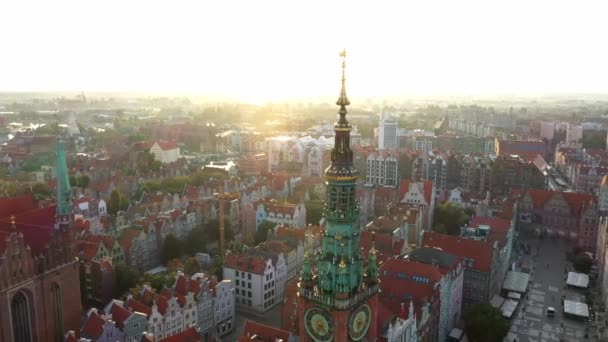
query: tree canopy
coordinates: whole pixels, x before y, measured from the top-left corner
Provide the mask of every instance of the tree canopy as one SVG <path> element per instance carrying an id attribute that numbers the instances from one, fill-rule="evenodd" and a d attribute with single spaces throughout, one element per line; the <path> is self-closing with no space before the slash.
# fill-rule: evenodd
<path id="1" fill-rule="evenodd" d="M 181 257 L 183 250 L 180 241 L 172 234 L 168 234 L 165 238 L 160 252 L 161 264 L 167 265 L 168 261 Z"/>
<path id="2" fill-rule="evenodd" d="M 460 227 L 468 223 L 470 218 L 462 207 L 454 203 L 448 202 L 446 203 L 437 205 L 434 214 L 434 230 L 440 233 L 452 235 L 458 235 L 460 232 Z"/>
<path id="3" fill-rule="evenodd" d="M 197 273 L 201 271 L 201 266 L 198 261 L 195 257 L 189 257 L 184 264 L 183 269 L 185 274 L 190 275 Z"/>
<path id="4" fill-rule="evenodd" d="M 323 213 L 322 211 L 323 207 L 323 200 L 310 200 L 305 202 L 307 224 L 311 224 L 318 225 L 320 220 L 322 219 Z"/>
<path id="5" fill-rule="evenodd" d="M 276 223 L 271 222 L 266 220 L 262 221 L 264 222 L 261 222 L 256 232 L 255 237 L 255 243 L 256 245 L 262 242 L 263 242 L 267 241 L 268 237 L 268 231 L 272 229 L 276 226 Z"/>
<path id="6" fill-rule="evenodd" d="M 109 202 L 108 200 L 108 213 L 111 215 L 116 215 L 117 212 L 121 210 L 125 210 L 129 207 L 129 202 L 127 198 L 123 196 L 118 188 L 116 188 L 111 191 Z"/>
<path id="7" fill-rule="evenodd" d="M 206 244 L 205 233 L 202 227 L 198 227 L 189 232 L 187 239 L 184 242 L 184 249 L 187 254 L 191 255 L 200 252 L 206 252 Z"/>
<path id="8" fill-rule="evenodd" d="M 465 326 L 465 330 L 470 342 L 503 341 L 509 330 L 509 322 L 502 317 L 500 311 L 492 306 L 488 303 L 475 304 L 464 316 Z"/>
<path id="9" fill-rule="evenodd" d="M 590 270 L 593 262 L 591 258 L 585 253 L 580 253 L 575 256 L 573 263 L 573 266 L 577 272 L 582 273 L 589 273 Z"/>
<path id="10" fill-rule="evenodd" d="M 36 200 L 40 200 L 47 199 L 51 194 L 51 192 L 46 183 L 35 183 L 31 188 L 33 198 Z"/>
<path id="11" fill-rule="evenodd" d="M 205 226 L 206 235 L 207 235 L 209 242 L 215 242 L 219 240 L 219 219 L 213 219 L 208 222 Z M 225 219 L 224 229 L 224 233 L 225 241 L 229 241 L 234 238 L 234 234 L 230 228 L 230 220 Z"/>
<path id="12" fill-rule="evenodd" d="M 115 265 L 116 283 L 116 292 L 115 297 L 117 298 L 121 296 L 138 283 L 139 277 L 138 273 L 133 269 L 124 263 L 118 263 Z"/>

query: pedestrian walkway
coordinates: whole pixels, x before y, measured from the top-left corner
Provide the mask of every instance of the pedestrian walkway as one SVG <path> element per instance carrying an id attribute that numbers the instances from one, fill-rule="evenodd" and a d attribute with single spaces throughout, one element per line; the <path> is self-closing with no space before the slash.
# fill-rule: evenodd
<path id="1" fill-rule="evenodd" d="M 589 341 L 585 337 L 585 323 L 569 319 L 564 319 L 561 301 L 567 290 L 565 289 L 564 270 L 566 265 L 565 254 L 565 247 L 560 240 L 544 239 L 546 240 L 531 240 L 525 241 L 533 246 L 531 255 L 525 257 L 524 264 L 531 270 L 532 276 L 531 284 L 525 297 L 520 304 L 516 316 L 512 319 L 510 331 L 504 341 L 530 342 Z M 556 308 L 555 317 L 547 317 L 546 312 L 549 306 Z"/>

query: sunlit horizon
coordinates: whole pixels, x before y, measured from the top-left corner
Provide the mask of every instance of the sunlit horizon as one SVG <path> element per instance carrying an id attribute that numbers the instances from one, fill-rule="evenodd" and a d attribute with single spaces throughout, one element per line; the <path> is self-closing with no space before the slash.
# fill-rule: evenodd
<path id="1" fill-rule="evenodd" d="M 17 1 L 0 4 L 0 11 L 4 14 L 0 29 L 5 32 L 0 67 L 0 91 L 42 92 L 81 91 L 212 94 L 251 102 L 337 96 L 340 82 L 340 49 L 347 49 L 346 74 L 349 97 L 369 97 L 411 95 L 568 94 L 579 93 L 608 94 L 608 47 L 605 43 L 604 15 L 608 6 L 603 3 L 569 3 L 550 1 L 514 1 L 495 3 L 484 1 L 445 2 L 440 1 L 353 4 L 349 2 L 309 2 L 305 5 L 278 1 L 253 2 L 239 1 L 205 3 L 191 2 L 152 3 L 141 1 L 120 1 L 88 2 L 59 0 L 52 2 Z"/>

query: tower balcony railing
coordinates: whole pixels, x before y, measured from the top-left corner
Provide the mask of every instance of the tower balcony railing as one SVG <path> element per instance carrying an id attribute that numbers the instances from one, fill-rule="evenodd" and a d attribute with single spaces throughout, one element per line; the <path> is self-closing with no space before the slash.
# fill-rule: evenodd
<path id="1" fill-rule="evenodd" d="M 323 209 L 324 215 L 327 220 L 338 222 L 352 222 L 359 218 L 359 205 L 349 210 L 343 210 L 345 211 L 337 210 L 330 210 L 326 205 Z"/>
<path id="2" fill-rule="evenodd" d="M 375 294 L 379 292 L 379 284 L 373 284 L 373 285 L 364 287 L 356 293 L 345 298 L 338 298 L 333 294 L 326 294 L 319 292 L 317 285 L 311 289 L 304 288 L 300 288 L 299 292 L 301 296 L 311 301 L 321 305 L 340 310 L 349 310 L 356 307 Z"/>

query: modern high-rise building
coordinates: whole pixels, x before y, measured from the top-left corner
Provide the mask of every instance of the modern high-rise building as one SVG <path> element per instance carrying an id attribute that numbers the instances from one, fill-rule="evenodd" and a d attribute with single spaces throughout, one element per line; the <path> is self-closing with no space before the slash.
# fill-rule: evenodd
<path id="1" fill-rule="evenodd" d="M 568 124 L 566 130 L 566 142 L 567 144 L 580 142 L 578 141 L 581 140 L 583 136 L 583 127 L 582 125 L 574 124 Z"/>
<path id="2" fill-rule="evenodd" d="M 384 117 L 384 113 L 382 118 L 379 123 L 378 136 L 378 149 L 386 149 L 393 150 L 398 148 L 397 127 L 397 121 L 393 117 L 389 116 Z"/>
<path id="3" fill-rule="evenodd" d="M 350 147 L 350 133 L 352 128 L 346 117 L 346 106 L 350 104 L 345 92 L 344 61 L 343 65 L 342 89 L 337 104 L 339 108 L 339 120 L 334 124 L 335 136 L 335 143 L 331 153 L 331 162 L 325 173 L 327 184 L 327 195 L 324 215 L 327 221 L 327 227 L 322 236 L 322 247 L 320 253 L 313 255 L 306 251 L 299 289 L 298 318 L 300 342 L 339 342 L 368 340 L 373 341 L 379 336 L 377 324 L 379 282 L 375 248 L 372 246 L 368 258 L 364 257 L 360 250 L 358 219 L 359 215 L 359 208 L 355 197 L 357 180 L 359 175 L 353 164 L 353 152 Z M 345 57 L 344 51 L 340 56 Z"/>
<path id="4" fill-rule="evenodd" d="M 554 135 L 556 127 L 555 122 L 551 121 L 541 121 L 540 126 L 540 135 L 541 139 L 552 140 L 553 140 Z"/>

